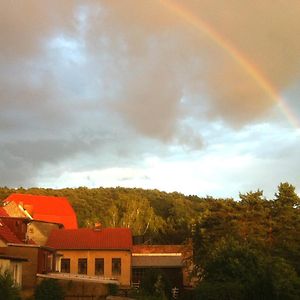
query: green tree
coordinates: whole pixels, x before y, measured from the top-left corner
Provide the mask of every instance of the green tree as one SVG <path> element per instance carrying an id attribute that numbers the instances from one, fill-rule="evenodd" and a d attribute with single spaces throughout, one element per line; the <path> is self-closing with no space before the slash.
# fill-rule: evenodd
<path id="1" fill-rule="evenodd" d="M 282 257 L 291 262 L 296 269 L 299 275 L 300 273 L 300 235 L 297 233 L 300 232 L 300 201 L 299 197 L 295 191 L 295 187 L 288 183 L 281 183 L 278 187 L 278 191 L 275 195 L 273 210 L 274 229 L 273 232 L 274 240 L 274 244 L 273 251 L 274 255 Z"/>
<path id="2" fill-rule="evenodd" d="M 104 224 L 109 227 L 124 227 L 131 228 L 134 235 L 143 235 L 151 233 L 155 233 L 163 229 L 165 223 L 163 219 L 159 216 L 155 214 L 154 210 L 151 206 L 149 200 L 136 194 L 126 193 L 128 194 L 119 194 L 118 197 L 107 211 L 107 215 L 104 219 Z"/>
<path id="3" fill-rule="evenodd" d="M 237 224 L 238 228 L 239 234 L 242 240 L 247 240 L 257 244 L 267 247 L 271 246 L 273 242 L 273 238 L 272 234 L 273 232 L 274 222 L 272 216 L 272 202 L 265 199 L 263 195 L 263 191 L 259 190 L 255 192 L 249 192 L 245 194 L 240 194 L 240 198 L 241 200 L 238 205 L 239 208 L 236 213 Z"/>
<path id="4" fill-rule="evenodd" d="M 248 243 L 241 243 L 232 239 L 228 240 L 221 240 L 204 267 L 203 278 L 197 289 L 199 299 L 216 299 L 249 300 L 264 299 L 268 300 L 295 299 L 299 299 L 300 291 L 299 278 L 293 268 L 284 259 L 280 259 L 267 256 Z"/>
<path id="5" fill-rule="evenodd" d="M 20 291 L 18 287 L 16 287 L 10 272 L 8 271 L 7 270 L 1 273 L 1 269 L 0 272 L 0 297 L 1 299 L 10 300 L 17 300 L 21 299 L 20 295 Z"/>
<path id="6" fill-rule="evenodd" d="M 221 239 L 231 237 L 238 239 L 239 235 L 239 227 L 237 221 L 238 214 L 237 203 L 232 200 L 223 200 L 207 199 L 204 209 L 196 224 L 192 227 L 194 258 L 199 270 L 200 270 L 207 259 Z"/>
<path id="7" fill-rule="evenodd" d="M 276 205 L 281 206 L 288 207 L 299 208 L 300 204 L 300 199 L 296 192 L 295 193 L 296 188 L 292 185 L 286 182 L 284 183 L 280 183 L 280 185 L 278 187 L 278 191 L 275 195 L 275 201 Z"/>

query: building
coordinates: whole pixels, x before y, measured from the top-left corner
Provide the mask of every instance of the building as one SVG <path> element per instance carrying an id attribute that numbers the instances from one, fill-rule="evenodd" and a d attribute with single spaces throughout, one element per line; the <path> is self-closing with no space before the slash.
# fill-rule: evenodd
<path id="1" fill-rule="evenodd" d="M 22 281 L 22 285 L 24 289 L 32 289 L 36 284 L 36 274 L 49 272 L 53 270 L 53 258 L 54 250 L 44 246 L 36 244 L 34 241 L 23 238 L 20 233 L 24 229 L 21 229 L 18 235 L 7 225 L 7 223 L 12 224 L 12 223 L 19 224 L 16 227 L 24 228 L 24 224 L 22 219 L 20 218 L 0 217 L 0 254 L 6 257 L 19 258 L 23 259 L 23 264 Z M 12 260 L 10 261 L 18 261 L 16 259 Z M 26 219 L 25 221 L 25 227 L 26 225 Z"/>
<path id="2" fill-rule="evenodd" d="M 2 265 L 11 270 L 22 270 L 20 263 L 24 264 L 22 274 L 14 275 L 17 283 L 22 282 L 23 288 L 28 291 L 29 296 L 38 281 L 48 278 L 59 279 L 62 285 L 67 286 L 70 295 L 77 295 L 81 294 L 102 296 L 106 294 L 110 283 L 119 285 L 125 291 L 133 285 L 138 286 L 147 270 L 156 269 L 162 271 L 169 279 L 173 287 L 179 289 L 190 286 L 189 274 L 192 258 L 192 245 L 133 245 L 133 241 L 140 243 L 142 239 L 133 239 L 130 228 L 102 228 L 98 225 L 93 228 L 77 228 L 77 219 L 74 211 L 66 198 L 58 197 L 39 196 L 22 194 L 13 194 L 6 199 L 4 206 L 0 208 L 0 256 Z"/>
<path id="3" fill-rule="evenodd" d="M 122 286 L 130 286 L 131 282 L 131 260 L 132 238 L 130 229 L 124 228 L 95 228 L 93 229 L 86 228 L 67 230 L 53 230 L 50 235 L 46 246 L 57 250 L 57 272 L 82 275 L 82 279 L 87 278 L 87 276 L 94 277 L 104 280 L 113 280 L 117 282 Z"/>
<path id="4" fill-rule="evenodd" d="M 37 221 L 18 213 L 19 209 L 16 209 L 16 217 L 9 216 L 7 211 L 2 207 L 0 207 L 0 253 L 2 256 L 2 264 L 6 266 L 12 273 L 16 282 L 20 285 L 22 282 L 22 288 L 25 290 L 33 290 L 37 282 L 36 277 L 36 273 L 45 273 L 53 271 L 54 263 L 54 250 L 44 246 L 45 242 L 49 236 L 47 234 L 54 228 L 60 228 L 62 225 L 49 223 L 41 221 Z M 11 207 L 17 208 L 13 204 Z M 44 241 L 44 243 L 39 243 L 39 241 Z M 22 269 L 20 264 L 20 263 L 22 263 Z"/>
<path id="5" fill-rule="evenodd" d="M 54 251 L 45 247 L 38 245 L 31 241 L 26 242 L 22 240 L 7 226 L 6 221 L 20 222 L 20 218 L 12 218 L 4 217 L 6 218 L 0 217 L 0 257 L 2 257 L 1 263 L 6 269 L 11 271 L 15 281 L 18 285 L 22 285 L 23 289 L 32 289 L 36 283 L 36 272 L 42 272 L 44 273 L 52 270 L 53 253 Z M 21 263 L 23 264 L 23 269 L 21 264 Z"/>
<path id="6" fill-rule="evenodd" d="M 156 269 L 164 273 L 168 278 L 173 287 L 181 288 L 190 286 L 189 273 L 189 266 L 191 262 L 192 252 L 190 245 L 133 245 L 132 250 L 132 281 L 133 285 L 138 286 L 147 270 Z"/>
<path id="7" fill-rule="evenodd" d="M 14 282 L 15 286 L 20 287 L 22 287 L 22 266 L 23 262 L 28 261 L 27 259 L 20 257 L 11 256 L 2 254 L 0 253 L 0 274 L 4 274 L 7 270 L 10 273 Z M 1 252 L 1 247 L 0 250 Z"/>
<path id="8" fill-rule="evenodd" d="M 3 208 L 9 216 L 21 217 L 25 217 L 33 220 L 40 221 L 44 221 L 50 223 L 62 224 L 66 229 L 77 229 L 77 218 L 75 213 L 72 207 L 68 201 L 65 197 L 42 196 L 38 195 L 23 194 L 19 194 L 12 194 L 7 198 L 5 199 Z"/>

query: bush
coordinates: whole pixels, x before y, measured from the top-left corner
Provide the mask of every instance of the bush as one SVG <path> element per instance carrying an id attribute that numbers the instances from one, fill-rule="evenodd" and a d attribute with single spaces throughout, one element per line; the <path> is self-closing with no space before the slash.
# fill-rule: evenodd
<path id="1" fill-rule="evenodd" d="M 142 295 L 147 298 L 144 299 L 169 299 L 171 295 L 171 285 L 167 277 L 162 270 L 156 269 L 150 269 L 145 272 L 145 273 L 141 282 L 141 295 Z"/>
<path id="2" fill-rule="evenodd" d="M 50 279 L 46 279 L 42 281 L 36 286 L 35 293 L 34 292 L 35 298 L 37 300 L 63 300 L 65 295 L 64 291 L 62 287 L 57 281 L 58 280 Z"/>
<path id="3" fill-rule="evenodd" d="M 0 293 L 1 299 L 10 300 L 17 300 L 21 299 L 18 286 L 17 288 L 9 271 L 5 271 L 4 273 L 0 273 Z"/>
<path id="4" fill-rule="evenodd" d="M 108 291 L 109 295 L 117 295 L 118 291 L 118 287 L 119 288 L 117 284 L 113 284 L 112 283 L 108 284 Z"/>

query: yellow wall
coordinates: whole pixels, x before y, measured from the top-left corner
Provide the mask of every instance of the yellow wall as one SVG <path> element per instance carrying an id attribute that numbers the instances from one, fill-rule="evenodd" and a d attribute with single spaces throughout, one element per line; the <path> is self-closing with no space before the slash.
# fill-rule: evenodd
<path id="1" fill-rule="evenodd" d="M 3 240 L 2 241 L 0 237 L 0 248 L 3 247 L 7 247 L 7 245 Z"/>
<path id="2" fill-rule="evenodd" d="M 38 269 L 38 248 L 34 247 L 25 247 L 25 244 L 24 247 L 12 246 L 7 247 L 5 253 L 6 254 L 12 256 L 27 258 L 29 260 L 23 263 L 22 274 L 22 287 L 26 289 L 30 289 L 36 286 L 36 276 Z"/>
<path id="3" fill-rule="evenodd" d="M 9 271 L 11 274 L 15 284 L 20 287 L 21 287 L 22 283 L 22 262 L 14 261 L 9 260 L 11 259 L 0 259 L 0 273 L 4 273 L 5 271 Z"/>
<path id="4" fill-rule="evenodd" d="M 25 213 L 21 211 L 21 210 L 18 206 L 14 201 L 10 201 L 12 202 L 9 202 L 3 207 L 5 211 L 6 211 L 9 216 L 18 217 L 26 217 Z"/>
<path id="5" fill-rule="evenodd" d="M 0 259 L 0 272 L 3 273 L 7 270 L 11 269 L 10 268 L 10 260 L 6 259 Z"/>
<path id="6" fill-rule="evenodd" d="M 64 255 L 60 258 L 70 258 L 70 273 L 77 274 L 78 272 L 78 258 L 87 258 L 87 275 L 95 276 L 95 258 L 104 258 L 104 277 L 112 278 L 116 278 L 120 283 L 120 284 L 125 286 L 130 285 L 131 281 L 131 255 L 130 251 L 110 250 L 111 251 L 99 250 L 59 250 L 58 253 Z M 112 258 L 121 258 L 121 275 L 119 276 L 112 275 Z"/>
<path id="7" fill-rule="evenodd" d="M 37 245 L 45 245 L 49 236 L 51 231 L 54 229 L 58 229 L 59 225 L 51 223 L 42 222 L 36 221 L 31 221 L 27 226 L 27 236 L 29 240 L 33 240 Z"/>

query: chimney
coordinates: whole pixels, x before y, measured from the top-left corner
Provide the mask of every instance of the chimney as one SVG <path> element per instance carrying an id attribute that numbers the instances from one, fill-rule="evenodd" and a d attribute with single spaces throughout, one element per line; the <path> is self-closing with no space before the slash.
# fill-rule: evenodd
<path id="1" fill-rule="evenodd" d="M 99 222 L 98 222 L 94 224 L 94 231 L 100 231 L 102 226 L 103 225 Z"/>

